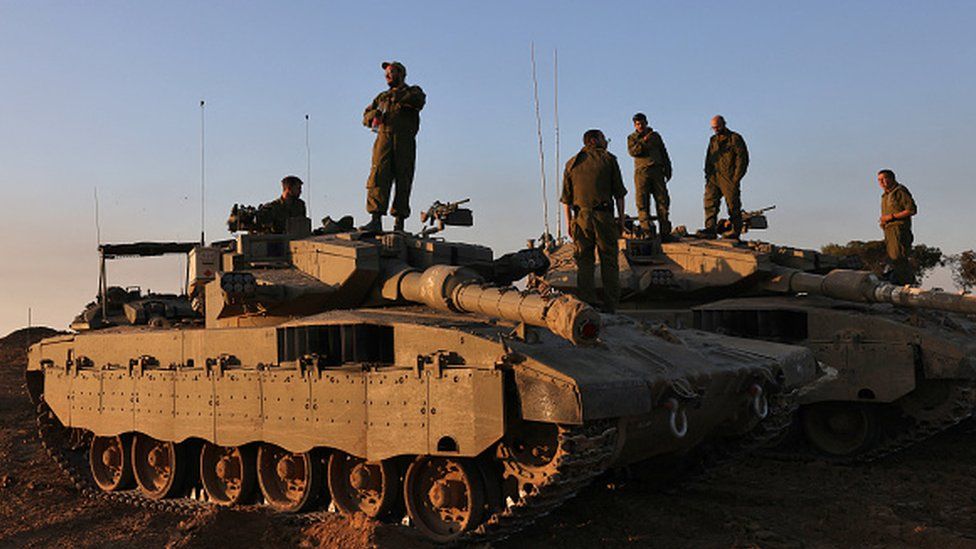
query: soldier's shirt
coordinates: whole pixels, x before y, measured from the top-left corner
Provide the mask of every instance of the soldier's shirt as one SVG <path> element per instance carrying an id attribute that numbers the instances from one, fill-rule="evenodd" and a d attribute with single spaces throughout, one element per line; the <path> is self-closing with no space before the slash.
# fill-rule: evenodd
<path id="1" fill-rule="evenodd" d="M 617 159 L 611 152 L 591 146 L 585 146 L 566 163 L 561 199 L 562 203 L 585 209 L 610 206 L 612 211 L 612 199 L 625 197 L 627 191 L 623 184 L 622 177 Z"/>
<path id="2" fill-rule="evenodd" d="M 274 232 L 279 233 L 284 233 L 289 219 L 293 217 L 307 217 L 305 202 L 299 198 L 285 199 L 280 197 L 265 206 L 270 209 Z"/>
<path id="3" fill-rule="evenodd" d="M 914 216 L 917 212 L 917 206 L 911 194 L 907 188 L 899 183 L 891 189 L 884 192 L 881 199 L 881 211 L 882 215 L 895 214 L 907 210 Z M 886 226 L 904 226 L 909 229 L 911 228 L 911 217 L 892 221 L 886 224 Z"/>
<path id="4" fill-rule="evenodd" d="M 363 122 L 364 126 L 371 127 L 373 118 L 380 116 L 383 122 L 378 131 L 389 132 L 405 132 L 415 134 L 419 131 L 420 119 L 419 113 L 426 104 L 426 95 L 420 87 L 403 84 L 381 92 L 364 111 Z"/>
<path id="5" fill-rule="evenodd" d="M 743 138 L 736 132 L 727 129 L 714 135 L 710 139 L 706 155 L 704 170 L 707 178 L 717 174 L 733 183 L 738 183 L 745 175 L 748 167 L 749 159 L 748 151 Z"/>
<path id="6" fill-rule="evenodd" d="M 660 134 L 649 128 L 647 132 L 641 133 L 636 131 L 628 136 L 628 152 L 634 159 L 635 171 L 652 167 L 658 167 L 663 169 L 666 178 L 670 178 L 672 169 L 671 162 L 666 147 Z M 645 141 L 644 139 L 649 133 L 650 137 Z"/>

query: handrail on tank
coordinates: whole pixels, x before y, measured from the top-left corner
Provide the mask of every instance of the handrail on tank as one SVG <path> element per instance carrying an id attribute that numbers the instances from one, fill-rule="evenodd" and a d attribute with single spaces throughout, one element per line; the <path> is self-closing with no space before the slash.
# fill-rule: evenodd
<path id="1" fill-rule="evenodd" d="M 830 297 L 847 301 L 874 303 L 889 303 L 906 307 L 930 309 L 967 314 L 976 314 L 976 296 L 921 289 L 908 286 L 900 286 L 881 281 L 872 272 L 841 269 L 836 269 L 824 275 L 814 274 L 777 265 L 773 270 L 774 276 L 765 283 L 764 287 L 768 290 L 781 293 L 802 292 Z"/>

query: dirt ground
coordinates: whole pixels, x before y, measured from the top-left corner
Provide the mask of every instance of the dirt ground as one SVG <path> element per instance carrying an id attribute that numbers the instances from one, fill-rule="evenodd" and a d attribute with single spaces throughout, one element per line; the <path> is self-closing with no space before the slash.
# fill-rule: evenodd
<path id="1" fill-rule="evenodd" d="M 934 438 L 927 444 L 869 466 L 852 467 L 757 457 L 745 460 L 715 475 L 669 490 L 655 489 L 636 481 L 602 480 L 529 530 L 497 545 L 501 548 L 559 547 L 563 549 L 605 547 L 929 547 L 933 548 L 976 547 L 976 477 L 971 464 L 976 463 L 976 433 L 969 424 Z M 415 535 L 398 526 L 379 524 L 360 518 L 347 521 L 334 514 L 311 526 L 292 524 L 260 511 L 210 510 L 190 517 L 83 499 L 60 474 L 36 441 L 31 407 L 22 384 L 26 345 L 53 332 L 46 329 L 20 330 L 0 340 L 0 547 L 166 547 L 197 548 L 221 546 L 259 547 L 396 548 L 426 546 Z"/>

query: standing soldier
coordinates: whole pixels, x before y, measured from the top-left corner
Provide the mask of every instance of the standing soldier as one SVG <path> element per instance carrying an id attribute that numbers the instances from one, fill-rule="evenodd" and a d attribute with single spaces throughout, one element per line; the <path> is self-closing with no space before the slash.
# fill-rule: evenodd
<path id="1" fill-rule="evenodd" d="M 388 210 L 391 188 L 395 182 L 395 192 L 389 213 L 395 217 L 394 230 L 403 230 L 404 221 L 410 214 L 409 198 L 414 174 L 416 154 L 416 135 L 419 130 L 420 118 L 419 113 L 426 103 L 426 97 L 420 86 L 408 86 L 405 82 L 406 70 L 403 64 L 395 61 L 381 63 L 389 89 L 380 93 L 365 110 L 362 123 L 377 133 L 373 148 L 371 169 L 367 184 L 367 210 L 372 216 L 371 221 L 360 229 L 370 231 L 382 231 L 382 217 Z"/>
<path id="2" fill-rule="evenodd" d="M 625 189 L 616 157 L 607 151 L 608 142 L 601 130 L 592 129 L 585 132 L 583 137 L 584 147 L 566 163 L 561 201 L 564 208 L 568 232 L 574 240 L 575 249 L 574 256 L 577 267 L 577 283 L 580 298 L 591 303 L 595 301 L 594 268 L 594 250 L 599 253 L 604 300 L 604 311 L 613 312 L 616 308 L 620 292 L 618 258 L 618 238 L 623 226 Z M 615 206 L 618 218 L 613 218 Z"/>
<path id="3" fill-rule="evenodd" d="M 878 172 L 877 179 L 883 193 L 881 200 L 881 216 L 878 223 L 884 232 L 886 252 L 892 268 L 889 279 L 894 284 L 910 285 L 917 283 L 909 261 L 913 243 L 912 222 L 911 218 L 917 213 L 917 206 L 909 190 L 897 181 L 893 170 L 884 169 Z"/>
<path id="4" fill-rule="evenodd" d="M 649 209 L 650 196 L 653 195 L 662 240 L 670 240 L 671 226 L 669 219 L 669 210 L 670 200 L 666 184 L 670 180 L 672 173 L 672 166 L 666 147 L 660 134 L 649 127 L 645 113 L 637 113 L 632 118 L 635 130 L 628 138 L 628 152 L 634 159 L 634 176 L 637 206 L 640 224 L 643 230 L 649 233 L 651 229 Z"/>
<path id="5" fill-rule="evenodd" d="M 715 134 L 710 139 L 706 155 L 704 168 L 706 180 L 704 196 L 705 224 L 704 233 L 714 235 L 717 231 L 716 227 L 721 197 L 725 198 L 732 229 L 727 236 L 738 240 L 742 227 L 742 217 L 740 193 L 741 180 L 746 173 L 749 161 L 748 151 L 741 135 L 728 129 L 723 116 L 717 115 L 711 119 L 711 127 Z"/>

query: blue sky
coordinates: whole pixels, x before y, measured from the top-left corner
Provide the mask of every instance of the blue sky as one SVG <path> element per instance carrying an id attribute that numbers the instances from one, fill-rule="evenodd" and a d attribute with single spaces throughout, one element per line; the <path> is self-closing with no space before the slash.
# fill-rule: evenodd
<path id="1" fill-rule="evenodd" d="M 417 210 L 436 199 L 472 198 L 477 227 L 453 230 L 448 236 L 511 251 L 542 232 L 542 211 L 529 47 L 536 46 L 550 197 L 557 195 L 553 139 L 553 50 L 558 48 L 561 160 L 573 155 L 585 128 L 604 128 L 630 182 L 632 174 L 624 146 L 633 112 L 644 111 L 664 137 L 676 166 L 671 188 L 674 222 L 694 228 L 701 225 L 702 163 L 710 116 L 721 112 L 751 147 L 752 163 L 742 191 L 746 208 L 777 204 L 769 230 L 754 237 L 812 247 L 829 242 L 879 238 L 877 169 L 892 167 L 920 203 L 915 239 L 952 253 L 973 247 L 971 133 L 976 124 L 976 45 L 971 36 L 976 6 L 970 2 L 694 2 L 413 2 L 299 3 L 243 2 L 0 2 L 0 198 L 7 211 L 0 219 L 4 261 L 0 268 L 0 335 L 23 324 L 30 306 L 36 322 L 62 327 L 94 295 L 97 272 L 92 192 L 98 187 L 103 241 L 194 240 L 199 233 L 199 100 L 207 100 L 207 235 L 212 239 L 228 237 L 223 223 L 233 202 L 256 203 L 274 198 L 283 174 L 306 175 L 304 114 L 311 115 L 311 180 L 307 190 L 313 219 L 352 213 L 361 222 L 372 135 L 359 124 L 362 108 L 384 86 L 379 62 L 393 58 L 407 64 L 409 82 L 423 86 L 429 97 L 422 119 L 413 206 Z M 176 289 L 181 269 L 170 261 L 144 261 L 112 267 L 112 280 L 162 291 Z"/>

